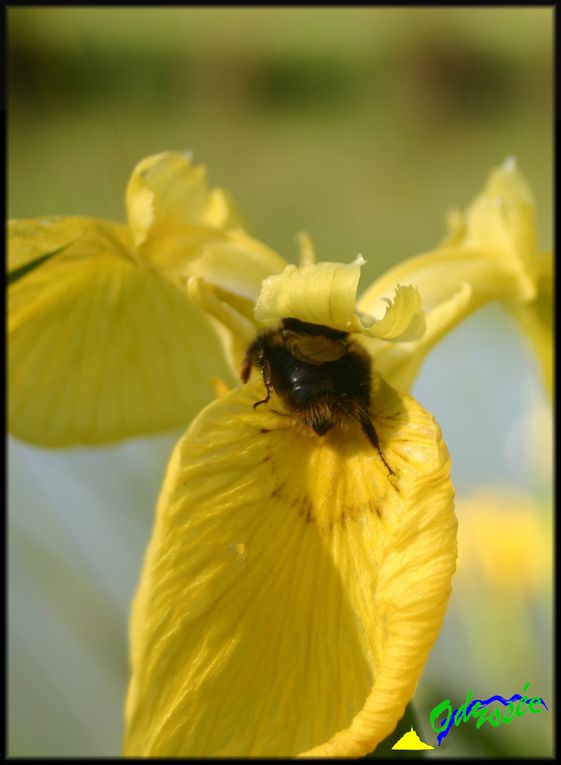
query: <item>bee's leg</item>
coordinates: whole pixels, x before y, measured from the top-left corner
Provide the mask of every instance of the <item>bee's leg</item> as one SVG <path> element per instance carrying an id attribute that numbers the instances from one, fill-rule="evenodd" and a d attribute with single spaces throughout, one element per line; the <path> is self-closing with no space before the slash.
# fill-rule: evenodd
<path id="1" fill-rule="evenodd" d="M 255 408 L 261 404 L 267 403 L 270 399 L 273 388 L 271 380 L 271 372 L 269 363 L 266 360 L 262 354 L 258 360 L 262 375 L 265 386 L 267 391 L 267 395 L 265 399 L 259 401 L 253 404 L 253 408 Z"/>
<path id="2" fill-rule="evenodd" d="M 253 365 L 256 364 L 261 364 L 263 357 L 263 352 L 260 338 L 256 338 L 247 349 L 241 366 L 240 376 L 243 383 L 247 383 L 249 379 Z"/>
<path id="3" fill-rule="evenodd" d="M 377 450 L 382 461 L 389 473 L 391 475 L 395 476 L 395 473 L 386 461 L 382 451 L 380 447 L 378 437 L 374 427 L 367 413 L 363 411 L 361 411 L 358 417 L 363 430 L 370 442 Z"/>
<path id="4" fill-rule="evenodd" d="M 253 364 L 252 358 L 249 352 L 247 352 L 243 360 L 242 366 L 241 368 L 240 377 L 243 383 L 247 383 L 248 382 Z"/>

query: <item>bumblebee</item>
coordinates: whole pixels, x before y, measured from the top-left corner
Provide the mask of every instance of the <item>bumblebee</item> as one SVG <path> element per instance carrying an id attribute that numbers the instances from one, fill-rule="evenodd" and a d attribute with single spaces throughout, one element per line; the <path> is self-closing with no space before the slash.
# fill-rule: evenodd
<path id="1" fill-rule="evenodd" d="M 358 344 L 349 339 L 349 333 L 291 318 L 283 318 L 279 328 L 260 333 L 247 349 L 241 371 L 241 378 L 244 383 L 248 381 L 253 365 L 260 370 L 267 393 L 266 397 L 254 404 L 254 408 L 268 402 L 274 390 L 298 422 L 322 437 L 332 428 L 343 426 L 350 421 L 357 421 L 371 444 L 377 451 L 390 474 L 394 475 L 381 450 L 376 432 L 369 415 L 371 382 L 370 357 Z"/>

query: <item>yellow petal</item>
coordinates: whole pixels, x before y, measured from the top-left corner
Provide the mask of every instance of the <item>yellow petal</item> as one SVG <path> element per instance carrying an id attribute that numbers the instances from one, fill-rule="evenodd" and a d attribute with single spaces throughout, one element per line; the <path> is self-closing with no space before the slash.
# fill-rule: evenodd
<path id="1" fill-rule="evenodd" d="M 518 322 L 526 334 L 537 357 L 541 367 L 542 377 L 545 387 L 551 398 L 553 394 L 553 348 L 554 344 L 553 335 L 553 256 L 551 252 L 538 259 L 538 295 L 534 301 L 523 304 L 514 303 L 506 305 L 510 312 Z"/>
<path id="2" fill-rule="evenodd" d="M 204 216 L 204 221 L 206 225 L 216 228 L 227 228 L 244 227 L 244 222 L 229 193 L 223 189 L 217 187 L 209 191 L 206 208 Z"/>
<path id="3" fill-rule="evenodd" d="M 340 263 L 324 262 L 299 268 L 293 265 L 288 265 L 280 275 L 268 277 L 263 283 L 255 308 L 255 318 L 258 323 L 266 325 L 274 324 L 283 317 L 294 317 L 306 322 L 329 326 L 338 329 L 349 331 L 354 315 L 356 295 L 363 259 L 358 259 L 349 265 Z"/>
<path id="4" fill-rule="evenodd" d="M 240 226 L 241 222 L 227 193 L 218 188 L 209 190 L 204 166 L 194 166 L 188 153 L 164 152 L 144 159 L 137 164 L 129 181 L 126 197 L 129 223 L 139 256 L 161 270 L 185 277 L 200 276 L 214 286 L 255 301 L 262 281 L 268 275 L 279 272 L 287 263 L 270 248 L 246 234 Z"/>
<path id="5" fill-rule="evenodd" d="M 250 237 L 241 230 L 236 230 L 228 234 L 227 240 L 213 243 L 203 249 L 201 256 L 189 264 L 189 274 L 202 277 L 209 284 L 235 296 L 241 297 L 255 302 L 259 294 L 263 280 L 270 275 L 278 273 L 286 267 L 286 261 L 266 245 Z"/>
<path id="6" fill-rule="evenodd" d="M 130 238 L 126 227 L 81 216 L 73 216 L 67 217 L 55 216 L 35 219 L 13 219 L 8 222 L 8 250 L 7 269 L 10 274 L 31 264 L 53 253 L 61 253 L 77 242 L 79 253 L 86 255 L 94 253 L 97 246 L 104 247 L 113 246 L 116 253 L 120 252 L 126 257 L 130 257 Z"/>
<path id="7" fill-rule="evenodd" d="M 307 266 L 316 264 L 317 260 L 314 245 L 311 236 L 306 232 L 300 232 L 297 237 L 297 242 L 299 249 L 299 266 Z"/>
<path id="8" fill-rule="evenodd" d="M 536 298 L 539 256 L 537 251 L 533 204 L 527 184 L 511 161 L 492 172 L 485 189 L 470 206 L 464 219 L 458 213 L 450 219 L 451 232 L 442 245 L 433 251 L 410 259 L 391 269 L 375 282 L 358 301 L 358 311 L 371 313 L 381 297 L 386 296 L 398 284 L 408 283 L 419 289 L 426 315 L 426 331 L 419 340 L 390 348 L 374 340 L 364 339 L 370 352 L 376 356 L 377 368 L 391 383 L 403 389 L 409 389 L 427 353 L 442 337 L 467 316 L 488 302 L 495 300 L 510 304 L 522 305 Z"/>
<path id="9" fill-rule="evenodd" d="M 454 597 L 458 630 L 463 636 L 466 657 L 477 657 L 477 673 L 479 677 L 492 677 L 495 687 L 512 688 L 512 678 L 520 674 L 521 667 L 549 705 L 553 675 L 551 671 L 553 657 L 552 632 L 548 629 L 536 629 L 537 625 L 550 625 L 554 612 L 553 556 L 555 547 L 551 497 L 541 492 L 539 497 L 521 492 L 518 486 L 481 486 L 474 492 L 457 500 L 459 524 L 459 552 Z M 552 731 L 543 728 L 543 734 L 549 739 Z"/>
<path id="10" fill-rule="evenodd" d="M 232 369 L 237 377 L 248 344 L 253 340 L 256 330 L 253 314 L 254 304 L 263 280 L 270 274 L 282 271 L 286 264 L 282 258 L 265 245 L 253 239 L 240 230 L 228 233 L 228 240 L 220 243 L 213 243 L 202 249 L 203 254 L 189 265 L 187 287 L 190 298 L 217 321 L 217 328 L 223 341 L 224 349 Z"/>
<path id="11" fill-rule="evenodd" d="M 221 238 L 224 227 L 230 222 L 230 207 L 225 194 L 218 190 L 209 192 L 205 166 L 193 164 L 189 153 L 167 151 L 145 158 L 135 166 L 127 187 L 126 200 L 129 226 L 132 232 L 134 244 L 141 256 L 155 263 L 161 268 L 167 268 L 178 272 L 181 266 L 200 253 L 200 247 L 206 243 Z"/>
<path id="12" fill-rule="evenodd" d="M 395 727 L 412 695 L 443 620 L 456 559 L 456 529 L 447 452 L 435 421 L 411 398 L 398 394 L 378 379 L 374 381 L 372 414 L 385 457 L 398 476 L 391 480 L 377 452 L 357 429 L 333 430 L 323 437 L 304 435 L 284 413 L 275 395 L 266 407 L 252 408 L 264 393 L 259 380 L 229 394 L 203 411 L 177 446 L 168 469 L 132 615 L 131 628 L 132 675 L 127 701 L 125 755 L 149 757 L 293 756 L 297 754 L 359 756 L 370 751 Z"/>
<path id="13" fill-rule="evenodd" d="M 216 321 L 216 329 L 222 340 L 224 352 L 237 379 L 248 344 L 255 338 L 255 325 L 248 317 L 252 307 L 251 302 L 242 299 L 234 300 L 231 294 L 225 295 L 208 284 L 200 277 L 191 277 L 187 283 L 187 291 L 190 299 Z"/>
<path id="14" fill-rule="evenodd" d="M 215 394 L 216 398 L 221 398 L 225 396 L 232 388 L 224 382 L 221 378 L 215 377 L 217 378 L 211 378 L 211 383 L 214 389 Z"/>
<path id="15" fill-rule="evenodd" d="M 113 241 L 104 237 L 107 227 L 96 229 L 92 221 L 89 234 L 60 255 L 20 279 L 9 290 L 8 348 L 9 352 L 9 427 L 14 436 L 39 445 L 60 447 L 78 444 L 99 444 L 143 434 L 159 432 L 185 425 L 213 396 L 211 377 L 216 375 L 231 380 L 223 358 L 220 341 L 201 310 L 188 299 L 184 290 L 149 268 L 141 266 L 113 246 L 120 233 L 115 227 Z"/>
<path id="16" fill-rule="evenodd" d="M 356 295 L 361 268 L 365 261 L 360 255 L 352 264 L 326 262 L 298 267 L 290 264 L 280 275 L 268 277 L 263 283 L 255 308 L 255 317 L 257 322 L 264 325 L 273 325 L 283 318 L 294 317 L 306 322 L 327 326 L 344 331 L 362 333 L 387 340 L 407 339 L 412 336 L 417 337 L 425 330 L 418 291 L 411 287 L 396 286 L 394 301 L 384 298 L 387 305 L 385 315 L 379 319 L 375 318 L 375 312 L 370 310 L 370 315 L 355 312 Z"/>
<path id="17" fill-rule="evenodd" d="M 378 320 L 363 314 L 357 314 L 355 328 L 359 329 L 366 335 L 380 339 L 404 342 L 419 338 L 425 333 L 426 322 L 421 303 L 421 298 L 417 289 L 412 286 L 397 285 L 394 299 L 383 298 L 387 306 L 383 317 Z"/>
<path id="18" fill-rule="evenodd" d="M 457 325 L 473 311 L 472 301 L 473 289 L 466 281 L 455 293 L 428 312 L 425 317 L 425 331 L 420 340 L 393 344 L 385 343 L 375 338 L 359 337 L 361 343 L 375 360 L 376 369 L 399 390 L 410 391 L 416 376 L 429 352 L 448 331 L 453 326 Z"/>
<path id="19" fill-rule="evenodd" d="M 149 231 L 154 224 L 185 225 L 207 225 L 206 213 L 209 202 L 209 195 L 205 166 L 192 164 L 190 153 L 184 153 L 168 151 L 153 155 L 142 160 L 135 166 L 127 187 L 126 198 L 129 225 L 133 233 L 135 246 L 141 245 L 146 239 Z"/>
<path id="20" fill-rule="evenodd" d="M 519 598 L 529 595 L 538 595 L 548 590 L 552 583 L 552 540 L 551 517 L 544 513 L 545 504 L 540 505 L 535 498 L 517 490 L 494 486 L 482 488 L 470 495 L 458 499 L 458 512 L 461 518 L 457 585 L 467 589 L 477 579 L 485 589 L 487 598 L 497 594 Z"/>
<path id="21" fill-rule="evenodd" d="M 483 193 L 477 197 L 467 211 L 465 233 L 462 245 L 469 249 L 491 249 L 500 252 L 513 261 L 518 260 L 525 265 L 531 275 L 534 275 L 535 262 L 539 255 L 533 195 L 526 180 L 518 169 L 514 158 L 509 158 L 499 167 L 494 169 L 490 175 Z"/>

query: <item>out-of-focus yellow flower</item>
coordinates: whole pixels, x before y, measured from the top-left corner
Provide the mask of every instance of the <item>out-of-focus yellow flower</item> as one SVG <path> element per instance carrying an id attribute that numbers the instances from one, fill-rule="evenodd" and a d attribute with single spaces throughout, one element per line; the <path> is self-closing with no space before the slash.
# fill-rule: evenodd
<path id="1" fill-rule="evenodd" d="M 457 506 L 460 520 L 457 586 L 461 589 L 474 587 L 474 580 L 483 586 L 488 597 L 492 589 L 502 600 L 512 593 L 517 597 L 545 592 L 551 588 L 552 562 L 552 547 L 551 524 L 534 498 L 517 491 L 489 487 L 468 497 L 458 497 Z"/>
<path id="2" fill-rule="evenodd" d="M 513 160 L 509 160 L 492 172 L 483 191 L 472 203 L 465 214 L 455 212 L 450 215 L 448 236 L 436 249 L 405 261 L 387 272 L 373 283 L 357 304 L 360 310 L 370 313 L 381 297 L 386 296 L 397 283 L 411 284 L 419 289 L 426 314 L 427 331 L 418 340 L 385 347 L 376 339 L 367 339 L 366 344 L 377 360 L 377 368 L 391 384 L 403 390 L 409 390 L 428 352 L 443 336 L 474 311 L 490 301 L 499 301 L 513 312 L 533 340 L 540 357 L 547 384 L 551 388 L 552 256 L 540 254 L 537 241 L 534 204 L 530 188 Z"/>
<path id="3" fill-rule="evenodd" d="M 396 726 L 413 694 L 430 650 L 439 633 L 451 589 L 456 556 L 456 531 L 449 457 L 437 425 L 412 397 L 396 392 L 375 374 L 371 382 L 371 417 L 392 476 L 358 425 L 332 429 L 324 436 L 304 435 L 274 391 L 267 407 L 253 408 L 263 396 L 263 380 L 255 380 L 215 401 L 198 416 L 176 448 L 161 492 L 155 525 L 134 604 L 130 629 L 132 673 L 127 702 L 125 753 L 130 756 L 360 756 L 374 749 Z M 420 322 L 416 290 L 400 289 L 378 324 L 356 313 L 355 298 L 361 263 L 346 265 L 333 263 L 291 267 L 264 282 L 255 313 L 264 325 L 286 316 L 331 327 L 396 339 Z"/>
<path id="4" fill-rule="evenodd" d="M 188 154 L 166 152 L 143 159 L 134 169 L 126 193 L 128 225 L 77 216 L 9 221 L 8 293 L 9 427 L 14 436 L 35 444 L 54 447 L 105 443 L 141 434 L 158 432 L 183 426 L 213 397 L 212 376 L 232 380 L 229 359 L 224 356 L 223 327 L 218 327 L 187 295 L 186 280 L 190 277 L 204 278 L 210 289 L 230 296 L 242 313 L 245 305 L 252 307 L 263 278 L 284 268 L 285 260 L 243 231 L 230 200 L 222 189 L 208 189 L 205 168 L 193 165 Z"/>
<path id="5" fill-rule="evenodd" d="M 550 502 L 544 497 L 540 500 L 513 487 L 490 486 L 481 488 L 468 496 L 458 498 L 456 502 L 459 523 L 458 544 L 458 569 L 454 582 L 452 618 L 458 620 L 466 653 L 466 662 L 480 678 L 491 677 L 495 687 L 507 687 L 520 672 L 546 695 L 551 694 L 552 617 L 553 613 L 552 595 L 553 545 Z M 543 734 L 551 740 L 552 731 L 545 721 Z"/>

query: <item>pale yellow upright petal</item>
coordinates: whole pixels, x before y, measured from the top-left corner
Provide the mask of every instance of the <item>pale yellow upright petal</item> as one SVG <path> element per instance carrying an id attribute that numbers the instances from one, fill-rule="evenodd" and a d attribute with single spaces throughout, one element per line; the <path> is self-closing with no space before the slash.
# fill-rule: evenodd
<path id="1" fill-rule="evenodd" d="M 168 469 L 131 619 L 132 676 L 127 700 L 125 752 L 129 757 L 292 756 L 306 752 L 313 755 L 360 756 L 370 751 L 395 727 L 412 695 L 444 617 L 456 555 L 456 531 L 448 455 L 435 421 L 413 400 L 374 380 L 372 414 L 386 459 L 398 476 L 391 480 L 378 454 L 359 429 L 333 430 L 323 437 L 302 434 L 274 395 L 267 408 L 252 408 L 262 395 L 262 382 L 251 383 L 226 395 L 201 413 L 177 447 Z"/>
<path id="2" fill-rule="evenodd" d="M 360 277 L 360 270 L 365 261 L 360 255 L 352 264 L 325 262 L 297 267 L 293 265 L 287 266 L 281 274 L 268 277 L 263 283 L 255 308 L 255 320 L 264 326 L 276 324 L 280 319 L 292 317 L 314 324 L 329 326 L 343 331 L 363 333 L 369 336 L 397 341 L 421 336 L 424 331 L 424 321 L 418 292 L 414 287 L 397 285 L 393 301 L 386 296 L 369 314 L 355 312 L 356 294 Z M 385 304 L 385 313 L 379 319 L 376 315 Z"/>
<path id="3" fill-rule="evenodd" d="M 137 247 L 145 242 L 153 226 L 207 225 L 207 220 L 205 216 L 209 202 L 209 193 L 206 175 L 206 167 L 192 164 L 190 153 L 173 152 L 169 151 L 150 156 L 142 160 L 135 166 L 127 187 L 126 198 L 129 225 L 133 234 L 134 242 Z"/>
<path id="4" fill-rule="evenodd" d="M 190 153 L 168 151 L 142 159 L 134 169 L 126 189 L 126 203 L 129 226 L 132 233 L 134 245 L 140 257 L 152 263 L 160 269 L 181 273 L 193 258 L 201 255 L 201 248 L 210 242 L 219 241 L 225 236 L 225 227 L 230 221 L 228 197 L 219 190 L 209 191 L 205 166 L 193 164 Z"/>
<path id="5" fill-rule="evenodd" d="M 450 218 L 451 231 L 443 243 L 433 251 L 412 258 L 391 269 L 376 281 L 358 301 L 358 309 L 367 313 L 398 283 L 414 285 L 418 288 L 426 314 L 427 331 L 416 341 L 390 347 L 375 340 L 364 340 L 367 347 L 376 358 L 377 369 L 393 384 L 403 389 L 409 389 L 429 350 L 446 334 L 470 314 L 490 301 L 500 301 L 507 305 L 522 306 L 534 300 L 538 292 L 537 281 L 540 270 L 532 196 L 527 184 L 513 162 L 509 160 L 491 173 L 484 191 L 472 203 L 464 217 L 457 213 Z"/>
<path id="6" fill-rule="evenodd" d="M 231 327 L 224 329 L 188 297 L 187 282 L 191 277 L 204 278 L 215 292 L 214 300 L 229 316 L 241 312 L 253 335 L 252 307 L 264 278 L 287 265 L 279 255 L 244 232 L 227 194 L 221 189 L 208 190 L 205 167 L 195 166 L 186 154 L 166 152 L 141 160 L 133 171 L 127 190 L 128 226 L 77 216 L 9 222 L 8 270 L 9 300 L 10 427 L 16 436 L 47 447 L 103 442 L 184 426 L 212 397 L 211 377 L 218 375 L 233 381 L 228 365 L 238 365 L 251 332 L 234 338 Z"/>
<path id="7" fill-rule="evenodd" d="M 477 197 L 467 211 L 463 246 L 469 249 L 491 249 L 498 253 L 502 253 L 514 261 L 519 260 L 526 268 L 530 276 L 534 276 L 536 261 L 539 255 L 535 217 L 535 207 L 533 195 L 527 181 L 518 169 L 514 158 L 509 158 L 499 167 L 494 169 L 490 175 L 483 193 Z"/>
<path id="8" fill-rule="evenodd" d="M 219 188 L 209 190 L 205 166 L 193 164 L 189 153 L 164 152 L 144 159 L 134 169 L 127 188 L 126 199 L 129 223 L 139 257 L 160 270 L 184 277 L 201 276 L 209 283 L 233 294 L 255 301 L 262 281 L 265 277 L 282 270 L 287 263 L 269 247 L 248 235 L 241 227 L 241 218 L 235 211 L 228 194 Z"/>
<path id="9" fill-rule="evenodd" d="M 345 331 L 349 331 L 353 320 L 361 267 L 365 261 L 359 257 L 355 262 L 348 264 L 326 262 L 299 267 L 290 264 L 280 275 L 268 277 L 263 283 L 255 308 L 255 317 L 258 324 L 269 325 L 276 324 L 281 318 L 294 317 L 306 322 L 328 326 Z"/>

